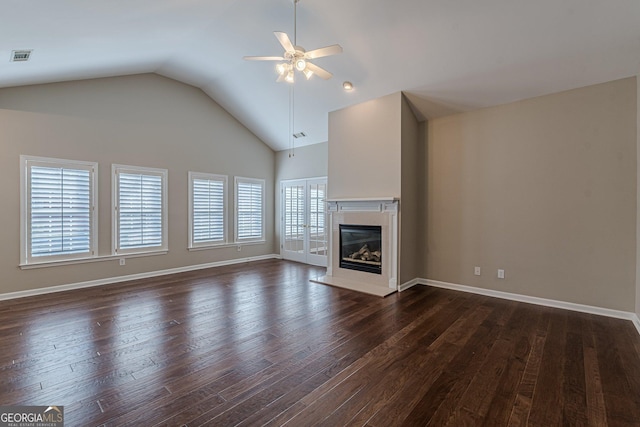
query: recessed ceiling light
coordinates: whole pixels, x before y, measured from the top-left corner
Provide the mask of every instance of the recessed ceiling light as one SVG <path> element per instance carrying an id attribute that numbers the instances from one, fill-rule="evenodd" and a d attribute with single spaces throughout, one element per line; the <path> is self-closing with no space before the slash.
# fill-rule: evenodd
<path id="1" fill-rule="evenodd" d="M 343 86 L 344 90 L 349 91 L 353 89 L 353 84 L 351 82 L 347 81 L 345 81 L 344 83 L 343 81 Z"/>

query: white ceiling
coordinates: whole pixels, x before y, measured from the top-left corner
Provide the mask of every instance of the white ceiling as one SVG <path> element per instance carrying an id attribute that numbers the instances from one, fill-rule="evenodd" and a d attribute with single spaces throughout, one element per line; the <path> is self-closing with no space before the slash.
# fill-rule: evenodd
<path id="1" fill-rule="evenodd" d="M 297 78 L 295 86 L 295 132 L 304 131 L 309 137 L 296 141 L 297 146 L 327 141 L 328 112 L 398 91 L 404 91 L 422 116 L 427 118 L 499 104 L 640 74 L 640 0 L 299 0 L 297 43 L 309 50 L 336 43 L 343 46 L 345 53 L 313 61 L 335 74 L 331 80 Z M 149 72 L 154 72 L 201 88 L 266 143 L 278 151 L 289 147 L 289 83 L 276 83 L 275 63 L 243 61 L 245 55 L 282 55 L 282 50 L 272 31 L 285 31 L 293 38 L 293 0 L 0 0 L 0 87 L 4 87 Z M 33 49 L 32 59 L 25 63 L 9 62 L 12 49 Z M 342 81 L 351 80 L 356 88 L 351 92 L 342 91 Z"/>

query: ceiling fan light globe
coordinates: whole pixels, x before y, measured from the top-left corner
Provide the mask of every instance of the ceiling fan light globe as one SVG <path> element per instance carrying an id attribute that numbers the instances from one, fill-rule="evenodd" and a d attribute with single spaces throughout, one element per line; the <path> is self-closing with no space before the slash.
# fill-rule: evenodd
<path id="1" fill-rule="evenodd" d="M 292 83 L 294 82 L 294 75 L 293 70 L 289 70 L 285 79 L 287 82 Z"/>
<path id="2" fill-rule="evenodd" d="M 285 74 L 288 70 L 287 64 L 283 63 L 280 63 L 276 65 L 276 71 L 277 71 L 279 75 L 281 75 Z"/>
<path id="3" fill-rule="evenodd" d="M 295 61 L 295 67 L 298 71 L 302 71 L 305 70 L 306 66 L 306 62 L 304 59 L 300 58 Z"/>

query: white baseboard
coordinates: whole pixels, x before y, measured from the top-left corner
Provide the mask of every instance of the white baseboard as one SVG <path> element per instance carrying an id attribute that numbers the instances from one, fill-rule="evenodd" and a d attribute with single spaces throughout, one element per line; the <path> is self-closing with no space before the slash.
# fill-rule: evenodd
<path id="1" fill-rule="evenodd" d="M 450 283 L 427 279 L 415 279 L 419 283 L 424 285 L 459 291 L 510 300 L 544 306 L 569 310 L 627 320 L 631 320 L 640 335 L 640 320 L 635 313 L 592 306 L 556 300 L 535 297 L 469 286 Z"/>
<path id="2" fill-rule="evenodd" d="M 168 269 L 115 277 L 55 286 L 44 288 L 6 293 L 0 295 L 0 301 L 65 291 L 98 286 L 128 281 L 161 276 L 222 266 L 237 264 L 269 259 L 281 259 L 281 256 L 277 254 L 270 254 L 259 256 L 251 257 L 220 261 L 215 262 Z"/>
<path id="3" fill-rule="evenodd" d="M 398 286 L 398 291 L 401 292 L 410 288 L 417 285 L 421 284 L 421 279 L 415 278 Z"/>
<path id="4" fill-rule="evenodd" d="M 637 314 L 633 314 L 633 316 L 632 321 L 638 332 L 640 335 L 640 319 Z"/>

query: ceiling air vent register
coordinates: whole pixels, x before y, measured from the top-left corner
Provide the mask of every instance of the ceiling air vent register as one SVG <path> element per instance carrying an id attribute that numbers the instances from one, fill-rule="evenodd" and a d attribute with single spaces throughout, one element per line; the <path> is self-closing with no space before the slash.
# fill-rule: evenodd
<path id="1" fill-rule="evenodd" d="M 32 52 L 32 50 L 13 50 L 11 56 L 11 62 L 24 62 L 29 60 Z"/>

